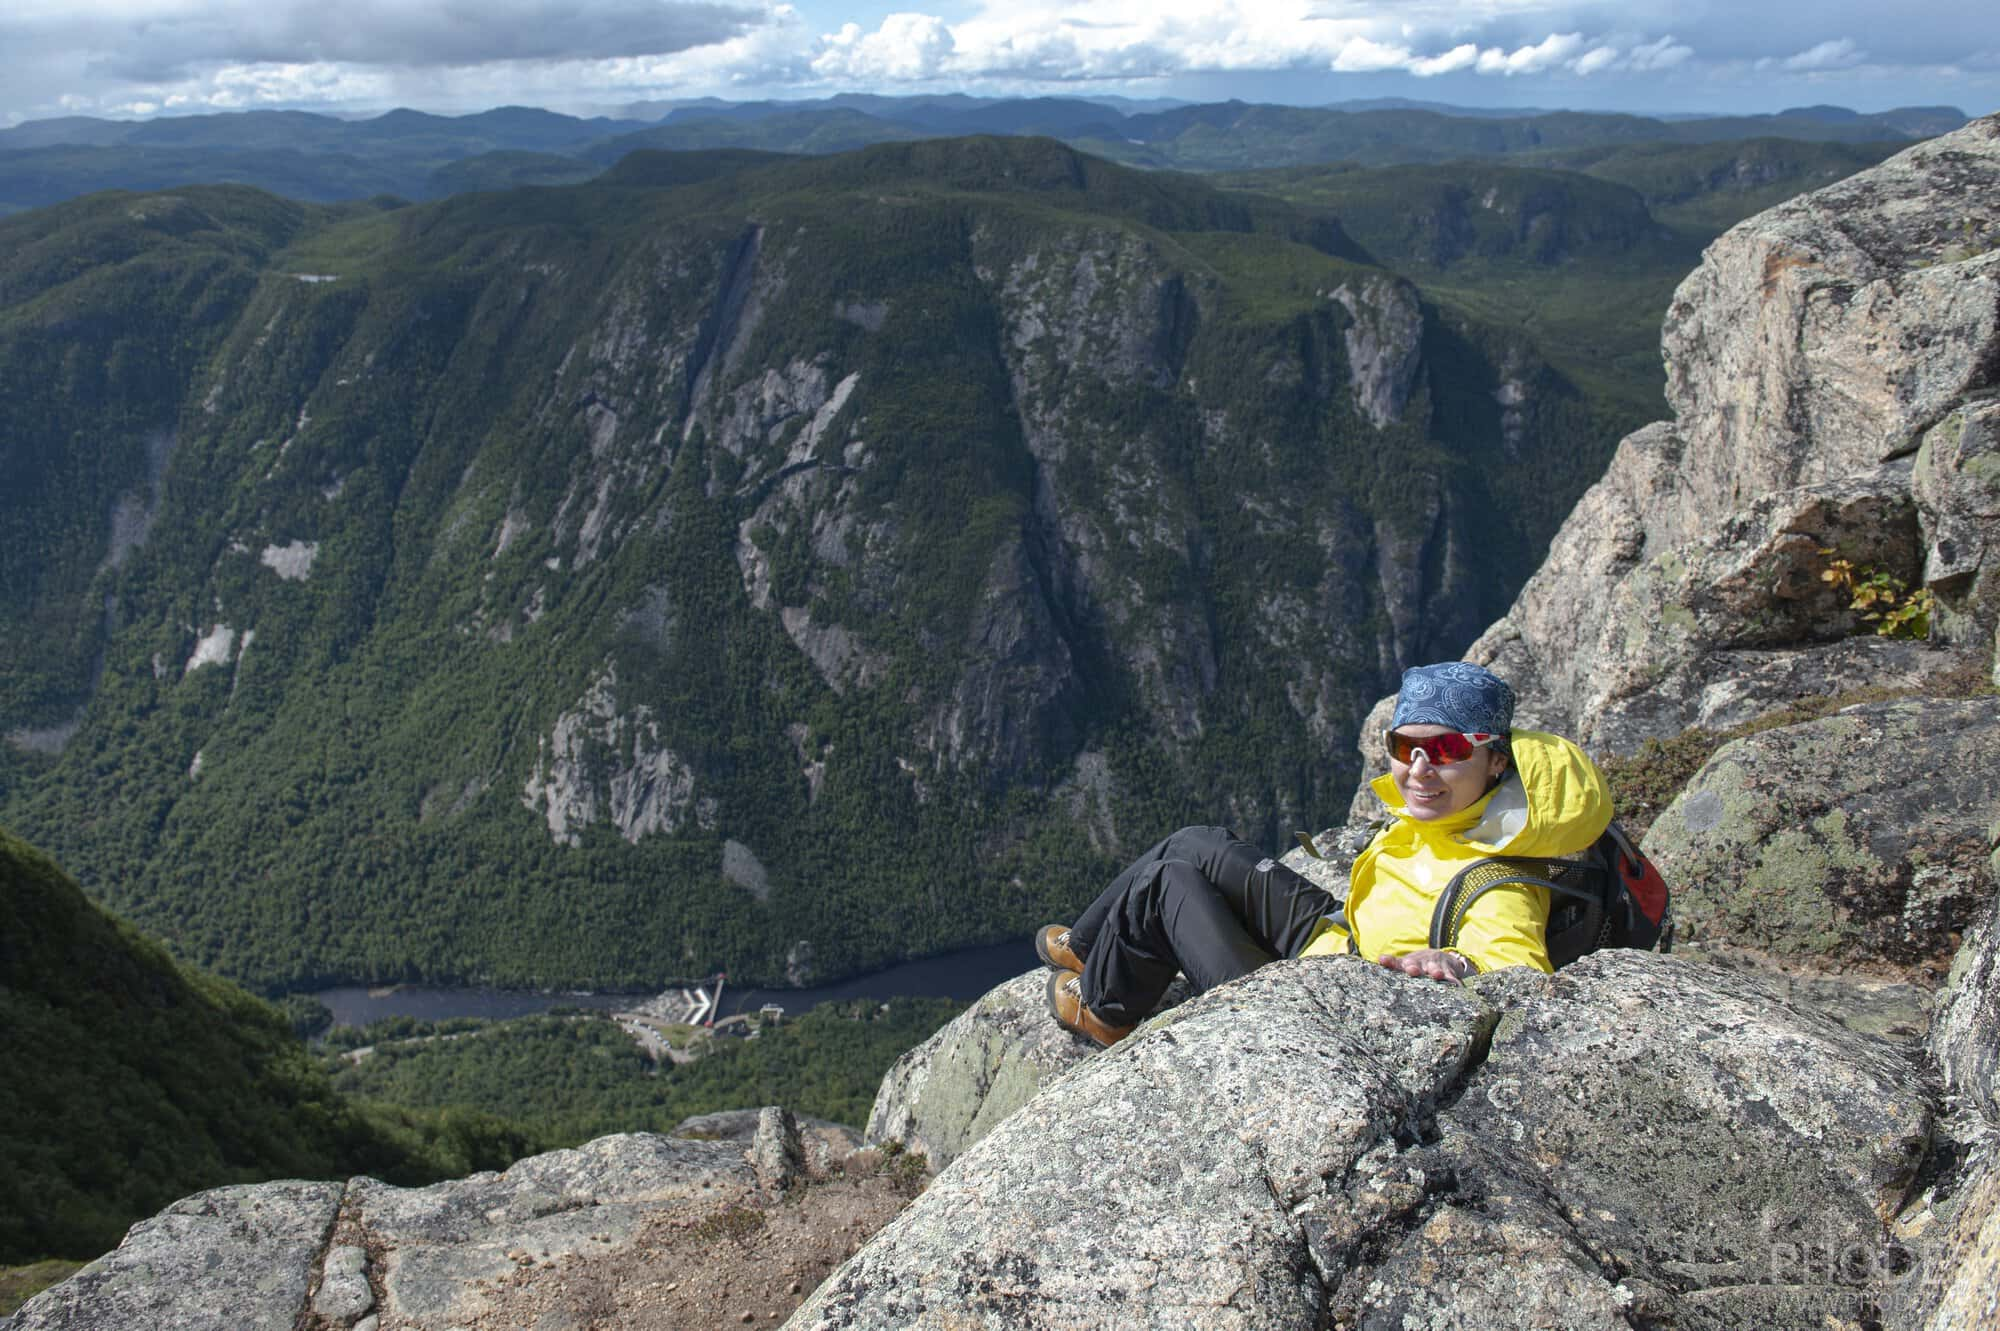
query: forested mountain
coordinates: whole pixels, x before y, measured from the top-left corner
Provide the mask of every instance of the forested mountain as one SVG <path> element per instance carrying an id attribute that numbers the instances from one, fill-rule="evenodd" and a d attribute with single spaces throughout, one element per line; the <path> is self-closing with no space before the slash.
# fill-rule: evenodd
<path id="1" fill-rule="evenodd" d="M 776 1102 L 859 1126 L 889 1063 L 951 1016 L 956 1005 L 940 999 L 864 1000 L 820 1007 L 749 1040 L 689 1031 L 703 1053 L 689 1062 L 655 1067 L 629 1036 L 600 1012 L 457 1024 L 448 1038 L 410 1038 L 410 1030 L 341 1030 L 330 1051 L 312 1054 L 277 1009 L 228 983 L 174 961 L 159 944 L 89 901 L 51 859 L 0 831 L 0 1030 L 6 1031 L 7 1075 L 0 1079 L 0 1267 L 47 1258 L 90 1259 L 115 1246 L 131 1224 L 186 1194 L 226 1184 L 364 1174 L 408 1185 L 461 1176 L 614 1131 L 669 1131 L 690 1115 Z M 339 1057 L 365 1043 L 378 1046 L 366 1058 Z M 0 1325 L 12 1306 L 0 1281 Z"/>
<path id="2" fill-rule="evenodd" d="M 1097 162 L 1046 140 L 920 142 L 807 161 L 637 154 L 591 184 L 390 207 L 313 208 L 230 187 L 91 197 L 0 223 L 0 725 L 0 819 L 56 851 L 91 891 L 188 955 L 255 986 L 404 978 L 643 986 L 686 974 L 798 980 L 1024 930 L 1073 907 L 1115 861 L 1179 820 L 1220 818 L 1272 843 L 1346 799 L 1351 731 L 1403 664 L 1455 650 L 1501 609 L 1635 413 L 1593 406 L 1518 333 L 1443 311 L 1367 257 L 1325 213 Z"/>
<path id="3" fill-rule="evenodd" d="M 364 1116 L 339 1094 L 274 1009 L 231 985 L 175 964 L 160 947 L 87 901 L 53 862 L 0 831 L 0 1026 L 6 1033 L 7 1070 L 0 1086 L 0 1263 L 52 1255 L 88 1257 L 114 1246 L 131 1222 L 200 1187 L 281 1177 L 333 1177 L 363 1171 L 412 1183 L 505 1161 L 446 1151 L 428 1162 L 437 1127 L 451 1121 L 471 1128 L 477 1115 L 435 1116 L 428 1147 L 415 1127 Z"/>

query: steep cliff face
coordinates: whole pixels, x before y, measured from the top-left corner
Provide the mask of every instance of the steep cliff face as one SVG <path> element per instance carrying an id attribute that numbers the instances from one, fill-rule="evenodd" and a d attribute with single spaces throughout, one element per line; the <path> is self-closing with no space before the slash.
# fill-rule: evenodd
<path id="1" fill-rule="evenodd" d="M 66 206 L 120 253 L 64 283 L 31 245 L 0 280 L 10 356 L 41 345 L 40 311 L 96 292 L 106 320 L 152 268 L 225 255 L 231 302 L 204 304 L 198 356 L 118 388 L 119 471 L 49 535 L 34 488 L 0 497 L 7 540 L 47 539 L 47 577 L 7 568 L 12 623 L 62 622 L 70 667 L 62 685 L 8 633 L 3 812 L 187 952 L 253 981 L 410 975 L 638 985 L 717 967 L 776 978 L 806 940 L 823 967 L 855 967 L 1029 925 L 1079 890 L 1047 863 L 1105 867 L 1119 828 L 1205 812 L 1256 830 L 1296 824 L 1354 776 L 1329 755 L 1398 667 L 1467 639 L 1524 576 L 1534 520 L 1497 521 L 1483 457 L 1548 469 L 1577 442 L 1559 418 L 1526 426 L 1480 383 L 1535 374 L 1519 338 L 1440 327 L 1408 283 L 1354 262 L 1337 229 L 1274 204 L 1108 167 L 1042 141 L 928 144 L 689 176 L 640 157 L 594 185 L 379 212 L 257 214 L 247 194 L 169 196 L 131 216 L 88 202 Z M 54 476 L 87 434 L 59 395 L 42 411 L 5 403 L 8 447 Z M 765 891 L 746 895 L 726 868 L 731 843 L 766 867 Z M 854 920 L 908 911 L 909 931 L 857 930 Z"/>

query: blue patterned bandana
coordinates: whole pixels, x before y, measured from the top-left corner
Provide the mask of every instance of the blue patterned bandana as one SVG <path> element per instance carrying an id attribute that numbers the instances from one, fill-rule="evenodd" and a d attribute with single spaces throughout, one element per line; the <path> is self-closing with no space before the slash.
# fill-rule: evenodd
<path id="1" fill-rule="evenodd" d="M 1457 731 L 1510 734 L 1515 699 L 1511 688 L 1494 674 L 1480 666 L 1462 662 L 1450 662 L 1409 668 L 1404 672 L 1390 729 L 1407 725 L 1432 724 L 1445 726 Z"/>

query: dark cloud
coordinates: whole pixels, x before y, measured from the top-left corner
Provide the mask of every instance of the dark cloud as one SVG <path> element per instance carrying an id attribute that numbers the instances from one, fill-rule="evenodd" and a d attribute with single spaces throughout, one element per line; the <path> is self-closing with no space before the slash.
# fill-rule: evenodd
<path id="1" fill-rule="evenodd" d="M 340 64 L 397 67 L 462 67 L 498 62 L 612 58 L 667 54 L 724 41 L 769 21 L 764 7 L 693 0 L 586 0 L 582 3 L 558 3 L 554 0 L 413 0 L 342 0 L 336 3 L 284 0 L 278 4 L 221 4 L 202 13 L 141 18 L 124 25 L 120 41 L 94 41 L 93 73 L 141 83 L 169 83 L 216 64 Z"/>

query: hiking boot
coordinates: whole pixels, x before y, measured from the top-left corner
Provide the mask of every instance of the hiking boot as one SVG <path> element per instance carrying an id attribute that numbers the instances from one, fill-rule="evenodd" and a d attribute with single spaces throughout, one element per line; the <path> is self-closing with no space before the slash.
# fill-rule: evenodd
<path id="1" fill-rule="evenodd" d="M 1071 1031 L 1085 1036 L 1108 1048 L 1131 1033 L 1133 1027 L 1112 1025 L 1099 1017 L 1083 1002 L 1080 992 L 1080 973 L 1057 969 L 1050 975 L 1046 990 L 1049 1009 L 1058 1024 Z"/>
<path id="2" fill-rule="evenodd" d="M 1071 949 L 1071 935 L 1069 926 L 1051 924 L 1039 931 L 1035 938 L 1035 950 L 1045 965 L 1060 970 L 1066 970 L 1080 973 L 1084 967 L 1084 958 Z"/>

